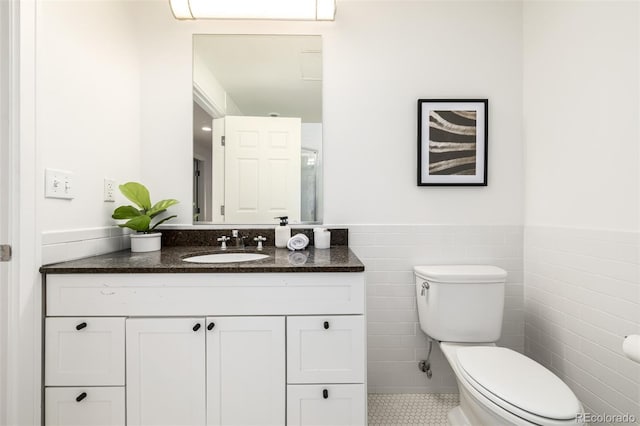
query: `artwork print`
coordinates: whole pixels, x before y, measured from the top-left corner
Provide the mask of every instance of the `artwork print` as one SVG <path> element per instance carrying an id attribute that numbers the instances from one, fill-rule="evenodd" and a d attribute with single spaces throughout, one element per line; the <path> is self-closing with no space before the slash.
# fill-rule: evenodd
<path id="1" fill-rule="evenodd" d="M 476 111 L 450 110 L 429 110 L 429 175 L 476 175 Z"/>
<path id="2" fill-rule="evenodd" d="M 418 185 L 422 186 L 437 185 L 486 185 L 487 147 L 487 100 L 419 100 L 418 151 Z"/>

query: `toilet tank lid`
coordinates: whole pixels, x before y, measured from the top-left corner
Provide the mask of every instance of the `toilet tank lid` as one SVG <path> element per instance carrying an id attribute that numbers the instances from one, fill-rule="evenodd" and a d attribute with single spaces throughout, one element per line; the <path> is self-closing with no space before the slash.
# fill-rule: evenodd
<path id="1" fill-rule="evenodd" d="M 428 281 L 443 283 L 487 283 L 504 282 L 507 276 L 507 272 L 499 267 L 488 265 L 429 265 L 425 266 L 415 266 L 414 271 L 417 276 Z"/>

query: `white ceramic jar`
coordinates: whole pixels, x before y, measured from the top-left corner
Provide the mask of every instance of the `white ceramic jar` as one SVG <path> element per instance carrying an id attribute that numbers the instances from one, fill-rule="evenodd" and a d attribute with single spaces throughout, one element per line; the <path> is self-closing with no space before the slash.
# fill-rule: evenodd
<path id="1" fill-rule="evenodd" d="M 314 228 L 314 247 L 317 249 L 326 249 L 330 248 L 330 244 L 331 234 L 326 228 Z"/>

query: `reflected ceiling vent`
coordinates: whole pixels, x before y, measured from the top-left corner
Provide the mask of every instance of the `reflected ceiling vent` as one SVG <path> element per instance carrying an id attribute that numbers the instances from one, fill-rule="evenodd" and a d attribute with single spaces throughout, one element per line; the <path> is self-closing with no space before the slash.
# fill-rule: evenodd
<path id="1" fill-rule="evenodd" d="M 331 21 L 335 19 L 336 7 L 335 0 L 169 0 L 171 9 L 175 18 L 181 20 L 204 19 L 256 19 L 279 20 L 304 20 Z"/>
<path id="2" fill-rule="evenodd" d="M 322 52 L 318 50 L 308 50 L 300 52 L 301 75 L 301 79 L 307 81 L 322 81 Z"/>

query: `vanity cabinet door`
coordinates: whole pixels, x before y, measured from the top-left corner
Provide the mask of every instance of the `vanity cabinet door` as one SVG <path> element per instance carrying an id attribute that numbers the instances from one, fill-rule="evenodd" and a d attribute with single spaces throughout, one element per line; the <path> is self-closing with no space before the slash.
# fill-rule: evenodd
<path id="1" fill-rule="evenodd" d="M 289 385 L 287 389 L 287 426 L 361 426 L 366 424 L 365 417 L 366 394 L 364 388 L 364 384 L 342 384 L 338 385 Z"/>
<path id="2" fill-rule="evenodd" d="M 125 426 L 125 392 L 123 387 L 58 387 L 45 389 L 45 426 Z"/>
<path id="3" fill-rule="evenodd" d="M 208 317 L 207 322 L 207 422 L 208 426 L 231 425 L 242 425 L 281 426 L 285 424 L 285 317 Z"/>
<path id="4" fill-rule="evenodd" d="M 288 383 L 363 383 L 365 367 L 364 316 L 289 316 L 287 320 L 287 363 Z"/>
<path id="5" fill-rule="evenodd" d="M 73 318 L 47 318 L 45 324 L 45 386 L 123 386 L 125 381 L 125 318 L 109 318 L 75 317 Z"/>
<path id="6" fill-rule="evenodd" d="M 126 321 L 127 426 L 161 426 L 165 425 L 200 426 L 205 425 L 205 323 L 204 318 L 131 318 Z"/>

